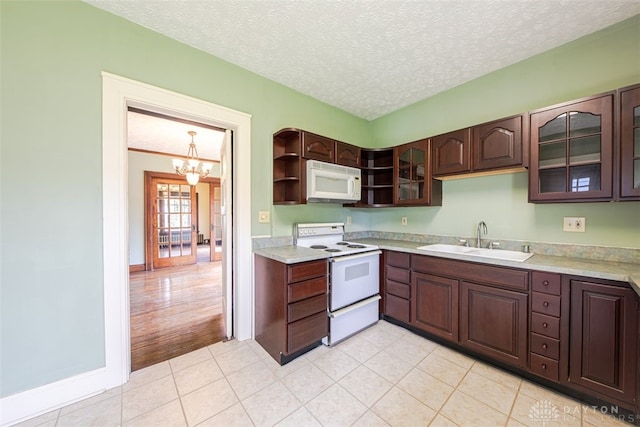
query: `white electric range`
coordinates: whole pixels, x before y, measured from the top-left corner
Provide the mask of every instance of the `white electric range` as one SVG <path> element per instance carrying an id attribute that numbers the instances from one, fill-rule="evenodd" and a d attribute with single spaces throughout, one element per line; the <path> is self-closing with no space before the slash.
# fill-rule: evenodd
<path id="1" fill-rule="evenodd" d="M 378 321 L 379 317 L 378 303 L 380 299 L 379 290 L 380 285 L 379 266 L 381 252 L 377 246 L 344 241 L 344 223 L 304 223 L 294 225 L 294 236 L 296 245 L 330 253 L 329 266 L 328 300 L 329 336 L 322 341 L 326 345 L 332 345 L 343 340 Z"/>

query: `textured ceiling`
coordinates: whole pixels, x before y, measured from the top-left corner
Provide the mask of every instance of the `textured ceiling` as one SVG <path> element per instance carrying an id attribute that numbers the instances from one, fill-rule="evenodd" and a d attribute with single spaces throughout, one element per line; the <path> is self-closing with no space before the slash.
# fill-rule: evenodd
<path id="1" fill-rule="evenodd" d="M 640 0 L 358 0 L 342 1 L 320 0 L 85 0 L 86 2 L 204 51 L 365 119 L 371 120 L 430 96 L 598 30 L 640 13 Z"/>
<path id="2" fill-rule="evenodd" d="M 191 139 L 188 130 L 197 132 L 194 138 L 199 158 L 203 160 L 220 161 L 220 149 L 225 136 L 224 132 L 179 121 L 171 120 L 141 113 L 129 111 L 127 115 L 127 139 L 128 147 L 133 149 L 158 153 L 170 154 L 182 158 L 186 157 Z M 166 163 L 170 165 L 170 159 Z"/>

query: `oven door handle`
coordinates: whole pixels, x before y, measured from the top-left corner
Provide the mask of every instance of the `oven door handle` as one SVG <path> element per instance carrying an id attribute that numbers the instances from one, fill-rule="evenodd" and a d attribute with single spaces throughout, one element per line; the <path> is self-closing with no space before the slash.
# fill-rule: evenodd
<path id="1" fill-rule="evenodd" d="M 374 301 L 381 300 L 381 295 L 375 295 L 359 302 L 348 306 L 339 310 L 335 312 L 328 312 L 330 318 L 336 318 L 345 314 L 352 311 L 369 304 Z"/>
<path id="2" fill-rule="evenodd" d="M 330 259 L 330 262 L 335 263 L 339 263 L 349 261 L 360 258 L 362 258 L 374 255 L 380 255 L 382 252 L 379 250 L 374 250 L 376 251 L 367 252 L 351 255 L 342 256 L 334 257 Z"/>

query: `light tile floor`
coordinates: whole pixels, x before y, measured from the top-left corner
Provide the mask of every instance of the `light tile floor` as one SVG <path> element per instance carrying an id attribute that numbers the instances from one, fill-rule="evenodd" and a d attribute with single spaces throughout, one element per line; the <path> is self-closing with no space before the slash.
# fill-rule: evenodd
<path id="1" fill-rule="evenodd" d="M 128 384 L 25 422 L 19 426 L 253 426 L 511 426 L 618 426 L 628 425 L 561 395 L 439 345 L 385 321 L 381 321 L 370 328 L 334 347 L 319 347 L 281 367 L 254 341 L 219 343 L 133 373 Z"/>

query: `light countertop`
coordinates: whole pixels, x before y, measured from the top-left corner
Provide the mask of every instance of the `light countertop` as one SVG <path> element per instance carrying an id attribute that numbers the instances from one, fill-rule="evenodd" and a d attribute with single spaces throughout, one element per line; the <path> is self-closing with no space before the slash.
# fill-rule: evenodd
<path id="1" fill-rule="evenodd" d="M 531 258 L 523 262 L 486 258 L 481 258 L 471 255 L 436 252 L 416 249 L 425 244 L 416 242 L 368 238 L 353 241 L 377 246 L 381 249 L 447 258 L 486 264 L 573 275 L 617 281 L 628 282 L 635 291 L 640 295 L 640 264 L 605 261 L 589 259 L 534 254 Z M 287 264 L 330 258 L 330 253 L 291 245 L 267 248 L 257 249 L 253 253 Z"/>

